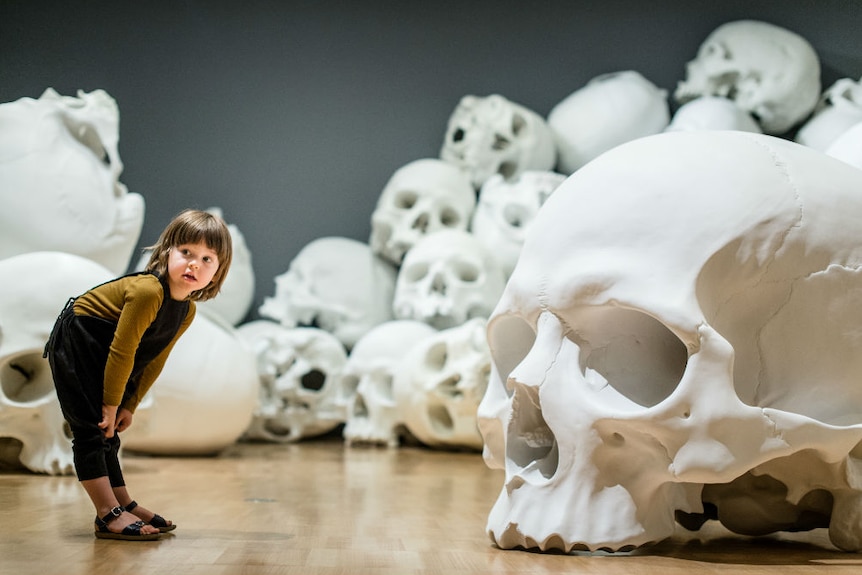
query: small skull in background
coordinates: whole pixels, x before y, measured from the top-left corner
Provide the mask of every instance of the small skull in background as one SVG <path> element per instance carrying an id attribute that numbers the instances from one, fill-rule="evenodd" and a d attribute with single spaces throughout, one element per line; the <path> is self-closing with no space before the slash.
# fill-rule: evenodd
<path id="1" fill-rule="evenodd" d="M 431 447 L 481 450 L 483 443 L 477 424 L 477 410 L 488 383 L 491 357 L 485 334 L 486 319 L 475 318 L 459 326 L 438 332 L 416 345 L 401 359 L 395 372 L 394 388 L 396 401 L 401 421 L 420 442 Z"/>
<path id="2" fill-rule="evenodd" d="M 313 241 L 306 245 L 291 262 L 288 271 L 275 278 L 276 288 L 275 296 L 266 298 L 259 309 L 259 315 L 279 322 L 286 327 L 316 327 L 331 333 L 348 349 L 363 335 L 376 325 L 392 319 L 392 301 L 397 271 L 393 266 L 373 254 L 368 245 L 353 239 L 338 237 L 324 237 Z"/>
<path id="3" fill-rule="evenodd" d="M 379 198 L 371 220 L 372 229 L 369 242 L 373 252 L 397 266 L 401 264 L 405 253 L 420 239 L 430 233 L 445 229 L 467 229 L 476 203 L 476 193 L 466 175 L 457 167 L 438 159 L 428 158 L 413 161 L 400 168 L 390 177 Z"/>
<path id="4" fill-rule="evenodd" d="M 477 238 L 465 231 L 448 230 L 434 233 L 422 239 L 406 256 L 398 274 L 393 305 L 396 318 L 422 321 L 438 329 L 445 329 L 459 325 L 472 318 L 488 318 L 504 288 L 505 276 L 499 263 Z"/>
<path id="5" fill-rule="evenodd" d="M 127 270 L 142 228 L 144 215 L 144 200 L 139 194 L 129 193 L 119 179 L 123 167 L 118 151 L 119 129 L 119 111 L 115 100 L 101 89 L 86 93 L 79 91 L 77 97 L 62 96 L 49 87 L 39 99 L 25 98 L 0 105 L 0 189 L 2 193 L 0 216 L 0 258 L 40 251 L 60 251 L 75 254 L 100 263 L 117 276 Z"/>
<path id="6" fill-rule="evenodd" d="M 862 79 L 858 82 L 848 78 L 844 78 L 837 81 L 823 93 L 812 115 L 796 134 L 795 141 L 799 143 L 824 152 L 834 141 L 851 127 L 862 121 Z"/>
<path id="7" fill-rule="evenodd" d="M 397 365 L 413 347 L 437 333 L 435 329 L 423 322 L 407 320 L 396 320 L 379 325 L 367 333 L 353 348 L 339 377 L 339 401 L 345 406 L 346 422 L 343 434 L 347 444 L 379 444 L 395 448 L 399 443 L 401 418 L 394 399 L 393 382 Z"/>
<path id="8" fill-rule="evenodd" d="M 499 95 L 495 94 L 483 98 L 472 95 L 464 96 L 450 116 L 440 158 L 461 168 L 468 176 L 474 188 L 478 189 L 492 174 L 499 174 L 509 180 L 525 170 L 552 170 L 556 163 L 556 150 L 552 133 L 544 119 L 536 113 Z"/>
<path id="9" fill-rule="evenodd" d="M 41 356 L 57 317 L 68 299 L 112 278 L 113 273 L 98 263 L 76 255 L 58 252 L 35 252 L 0 259 L 0 448 L 10 440 L 15 444 L 1 450 L 0 457 L 18 459 L 7 464 L 19 463 L 31 471 L 50 474 L 70 474 L 74 470 L 71 439 L 59 405 L 48 360 Z"/>
<path id="10" fill-rule="evenodd" d="M 782 134 L 801 122 L 813 111 L 820 96 L 820 63 L 816 52 L 807 40 L 791 31 L 769 23 L 753 20 L 739 20 L 721 25 L 710 34 L 699 47 L 696 58 L 687 64 L 685 80 L 679 83 L 674 94 L 675 100 L 681 104 L 702 96 L 719 96 L 729 98 L 743 110 L 751 114 L 766 134 Z"/>
<path id="11" fill-rule="evenodd" d="M 548 124 L 553 134 L 559 157 L 558 170 L 569 175 L 608 149 L 634 139 L 663 131 L 668 124 L 670 117 L 666 91 L 660 89 L 638 72 L 628 70 L 599 75 L 554 106 L 548 116 Z"/>
<path id="12" fill-rule="evenodd" d="M 539 209 L 554 190 L 564 181 L 566 176 L 553 172 L 529 170 L 508 181 L 498 174 L 488 179 L 480 190 L 478 204 L 471 223 L 471 232 L 499 262 L 506 278 L 511 274 L 520 253 L 526 231 Z"/>
<path id="13" fill-rule="evenodd" d="M 665 131 L 724 130 L 735 130 L 756 133 L 762 133 L 761 129 L 749 113 L 743 110 L 728 98 L 716 96 L 704 96 L 690 101 L 684 104 L 677 109 Z"/>
<path id="14" fill-rule="evenodd" d="M 315 328 L 288 328 L 269 320 L 258 320 L 241 325 L 238 329 L 241 338 L 256 353 L 260 387 L 260 400 L 252 421 L 245 433 L 245 438 L 274 442 L 293 442 L 327 433 L 344 421 L 344 412 L 337 400 L 336 381 L 347 360 L 346 352 L 341 344 L 331 333 Z"/>

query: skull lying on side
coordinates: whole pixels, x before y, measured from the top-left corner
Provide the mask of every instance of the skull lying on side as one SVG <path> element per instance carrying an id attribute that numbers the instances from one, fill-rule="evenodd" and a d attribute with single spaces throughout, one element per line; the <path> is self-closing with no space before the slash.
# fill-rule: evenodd
<path id="1" fill-rule="evenodd" d="M 493 361 L 490 381 L 478 413 L 488 466 L 505 470 L 505 484 L 488 518 L 491 538 L 502 548 L 620 550 L 665 538 L 672 533 L 676 519 L 691 529 L 714 517 L 739 534 L 828 527 L 831 541 L 842 550 L 862 551 L 862 336 L 862 243 L 858 229 L 862 213 L 862 171 L 801 145 L 767 135 L 726 131 L 667 132 L 625 144 L 580 169 L 557 189 L 535 219 L 517 266 L 489 323 L 488 334 Z"/>
<path id="2" fill-rule="evenodd" d="M 805 119 L 816 106 L 821 91 L 819 58 L 810 43 L 798 34 L 770 23 L 753 20 L 741 20 L 723 24 L 714 30 L 699 47 L 696 58 L 687 64 L 685 80 L 679 83 L 674 94 L 675 99 L 682 104 L 702 96 L 719 96 L 731 99 L 743 110 L 751 114 L 766 134 L 782 134 Z"/>
<path id="3" fill-rule="evenodd" d="M 402 358 L 395 371 L 394 392 L 400 418 L 409 431 L 425 445 L 438 448 L 469 449 L 480 450 L 483 444 L 477 425 L 476 410 L 487 386 L 490 368 L 490 354 L 485 334 L 486 320 L 476 317 L 459 326 L 438 332 L 416 345 Z"/>
<path id="4" fill-rule="evenodd" d="M 485 97 L 467 95 L 462 98 L 449 119 L 440 158 L 457 166 L 467 175 L 473 186 L 477 189 L 492 175 L 499 174 L 508 180 L 527 170 L 549 171 L 556 165 L 557 153 L 552 132 L 545 120 L 536 113 L 497 94 Z"/>
<path id="5" fill-rule="evenodd" d="M 16 457 L 19 463 L 31 471 L 52 474 L 72 474 L 71 437 L 60 409 L 48 360 L 41 356 L 55 321 L 68 298 L 110 279 L 114 275 L 101 265 L 84 257 L 58 252 L 33 252 L 0 260 L 0 445 L 20 441 L 20 449 L 3 449 L 2 459 Z"/>

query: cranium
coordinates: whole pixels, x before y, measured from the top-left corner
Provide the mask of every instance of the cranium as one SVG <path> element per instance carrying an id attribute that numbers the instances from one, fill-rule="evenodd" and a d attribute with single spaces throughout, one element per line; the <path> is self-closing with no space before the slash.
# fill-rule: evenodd
<path id="1" fill-rule="evenodd" d="M 659 88 L 636 71 L 624 71 L 598 76 L 554 106 L 548 117 L 548 125 L 553 133 L 559 156 L 558 170 L 570 174 L 597 156 L 611 148 L 633 139 L 662 132 L 668 124 L 670 117 L 666 91 Z"/>
<path id="2" fill-rule="evenodd" d="M 127 270 L 143 224 L 144 202 L 140 195 L 129 193 L 119 179 L 123 168 L 118 151 L 119 112 L 115 101 L 104 91 L 78 92 L 78 97 L 64 97 L 48 88 L 38 100 L 27 98 L 0 105 L 0 187 L 3 191 L 0 213 L 0 259 L 21 254 L 40 251 L 61 251 L 82 256 L 100 263 L 117 276 Z"/>
<path id="3" fill-rule="evenodd" d="M 198 314 L 186 332 L 177 342 L 160 375 L 135 413 L 134 424 L 124 435 L 123 444 L 128 450 L 157 455 L 208 455 L 217 453 L 236 442 L 249 425 L 258 400 L 258 376 L 254 354 L 240 339 L 237 329 L 216 315 Z"/>
<path id="4" fill-rule="evenodd" d="M 499 263 L 475 237 L 466 231 L 446 230 L 431 234 L 422 239 L 407 255 L 397 277 L 393 306 L 395 318 L 422 321 L 438 329 L 445 329 L 459 325 L 474 317 L 487 318 L 501 293 L 505 282 L 504 275 Z"/>
<path id="5" fill-rule="evenodd" d="M 539 208 L 564 179 L 564 175 L 553 172 L 529 170 L 508 181 L 498 174 L 492 176 L 485 182 L 480 190 L 479 201 L 471 222 L 471 232 L 489 251 L 498 261 L 507 279 L 512 271 L 518 258 L 526 231 Z"/>
<path id="6" fill-rule="evenodd" d="M 826 154 L 836 158 L 862 170 L 862 120 L 845 131 L 833 141 L 825 151 Z"/>
<path id="7" fill-rule="evenodd" d="M 345 405 L 346 423 L 343 434 L 347 444 L 379 444 L 395 448 L 399 443 L 402 420 L 397 410 L 393 387 L 395 371 L 402 358 L 416 345 L 435 334 L 436 330 L 423 322 L 406 320 L 396 320 L 379 325 L 367 333 L 352 350 L 338 379 L 340 401 Z"/>
<path id="8" fill-rule="evenodd" d="M 490 368 L 490 354 L 485 334 L 486 319 L 475 318 L 459 326 L 438 332 L 414 346 L 399 362 L 395 372 L 394 389 L 397 408 L 402 422 L 412 434 L 424 444 L 431 447 L 481 449 L 483 444 L 477 425 L 476 412 L 487 386 Z"/>
<path id="9" fill-rule="evenodd" d="M 862 214 L 862 172 L 821 153 L 772 136 L 729 131 L 670 132 L 624 144 L 576 172 L 551 196 L 534 221 L 517 266 L 489 322 L 488 335 L 493 361 L 489 386 L 478 412 L 488 465 L 505 470 L 505 485 L 488 518 L 488 532 L 500 547 L 624 549 L 667 537 L 673 531 L 675 516 L 692 529 L 713 516 L 740 533 L 828 526 L 831 541 L 841 549 L 862 551 L 862 388 L 857 384 L 862 370 L 862 309 L 862 247 L 857 226 Z"/>
<path id="10" fill-rule="evenodd" d="M 823 152 L 842 134 L 854 125 L 862 121 L 862 78 L 858 83 L 849 78 L 844 78 L 837 81 L 823 93 L 811 118 L 800 128 L 795 137 L 795 141 Z"/>
<path id="11" fill-rule="evenodd" d="M 324 237 L 313 241 L 306 245 L 291 262 L 288 271 L 276 278 L 276 292 L 274 297 L 266 298 L 259 310 L 261 316 L 278 321 L 286 327 L 316 327 L 332 333 L 348 349 L 365 333 L 376 325 L 392 319 L 392 300 L 397 272 L 390 264 L 375 256 L 368 245 L 353 239 L 338 237 Z"/>
<path id="12" fill-rule="evenodd" d="M 763 133 L 760 127 L 749 114 L 727 98 L 716 96 L 704 96 L 690 101 L 678 108 L 665 131 L 708 130 L 736 130 L 757 133 Z"/>
<path id="13" fill-rule="evenodd" d="M 41 356 L 54 323 L 68 298 L 110 279 L 114 275 L 100 264 L 73 254 L 54 252 L 34 252 L 0 260 L 0 446 L 8 439 L 20 443 L 20 449 L 9 449 L 9 456 L 14 455 L 20 464 L 32 471 L 51 474 L 72 473 L 71 439 L 59 406 L 48 361 Z"/>
<path id="14" fill-rule="evenodd" d="M 751 114 L 767 134 L 782 134 L 805 119 L 814 108 L 820 95 L 820 66 L 818 56 L 808 41 L 791 31 L 769 23 L 752 20 L 741 20 L 724 24 L 715 29 L 700 46 L 696 58 L 688 63 L 685 80 L 678 84 L 674 97 L 680 104 L 702 96 L 721 96 L 731 99 L 743 110 Z"/>
<path id="15" fill-rule="evenodd" d="M 457 229 L 466 230 L 476 203 L 476 193 L 466 175 L 457 167 L 438 159 L 427 158 L 413 161 L 398 169 L 390 178 L 382 192 L 372 216 L 370 243 L 373 252 L 379 255 L 397 266 L 401 264 L 404 255 L 420 239 L 430 233 L 445 229 Z"/>
<path id="16" fill-rule="evenodd" d="M 463 97 L 449 119 L 444 142 L 441 149 L 440 158 L 461 168 L 468 176 L 473 186 L 477 189 L 492 175 L 498 173 L 505 178 L 511 178 L 526 170 L 552 170 L 556 163 L 556 150 L 552 133 L 544 119 L 534 112 L 499 95 L 495 94 L 483 98 L 471 95 Z"/>
<path id="17" fill-rule="evenodd" d="M 288 328 L 269 320 L 258 320 L 241 325 L 238 329 L 240 336 L 256 354 L 260 384 L 260 399 L 252 422 L 245 434 L 246 438 L 274 442 L 293 442 L 327 433 L 344 421 L 344 413 L 337 401 L 336 380 L 344 367 L 347 357 L 343 346 L 331 333 L 315 328 Z"/>

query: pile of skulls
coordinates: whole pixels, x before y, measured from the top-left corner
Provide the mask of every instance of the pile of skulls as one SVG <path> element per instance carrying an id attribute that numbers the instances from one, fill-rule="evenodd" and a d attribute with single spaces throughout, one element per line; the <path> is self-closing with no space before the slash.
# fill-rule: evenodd
<path id="1" fill-rule="evenodd" d="M 248 310 L 253 283 L 247 251 L 233 295 L 206 314 L 208 333 L 190 333 L 183 340 L 209 352 L 217 369 L 209 378 L 173 378 L 206 381 L 205 397 L 174 393 L 163 382 L 153 388 L 154 413 L 187 414 L 238 421 L 245 439 L 290 442 L 326 435 L 342 426 L 345 443 L 393 446 L 412 440 L 432 447 L 481 449 L 488 466 L 504 471 L 504 485 L 488 519 L 488 533 L 500 548 L 621 550 L 666 538 L 680 525 L 692 530 L 715 518 L 733 531 L 750 535 L 827 528 L 832 542 L 841 549 L 862 551 L 862 397 L 855 382 L 862 370 L 859 299 L 862 289 L 862 242 L 856 232 L 862 211 L 862 84 L 846 77 L 822 91 L 819 58 L 805 38 L 769 23 L 747 20 L 722 24 L 705 39 L 674 93 L 677 111 L 671 116 L 667 93 L 633 70 L 601 74 L 559 102 L 546 118 L 499 95 L 463 97 L 449 119 L 439 157 L 416 159 L 393 172 L 372 212 L 369 242 L 340 237 L 321 237 L 302 248 L 258 311 L 262 319 L 236 326 Z M 79 278 L 82 288 L 121 270 L 140 229 L 143 203 L 117 183 L 116 134 L 103 132 L 112 114 L 82 122 L 81 109 L 107 95 L 81 95 L 78 102 L 46 92 L 44 101 L 65 106 L 57 130 L 91 155 L 81 173 L 102 170 L 109 202 L 82 191 L 16 180 L 16 173 L 29 174 L 18 140 L 0 141 L 0 184 L 23 190 L 2 213 L 0 267 L 7 302 L 26 302 L 28 265 Z M 0 435 L 24 444 L 19 457 L 33 470 L 61 473 L 70 463 L 55 454 L 67 445 L 39 351 L 63 296 L 0 313 Z M 169 422 L 151 417 L 126 442 L 153 453 L 213 451 L 238 436 L 201 437 L 179 446 Z M 39 206 L 62 206 L 62 213 L 48 215 L 46 233 L 34 234 L 29 213 L 35 187 L 58 195 Z M 239 399 L 211 388 L 224 375 L 253 382 Z M 0 133 L 28 129 L 18 114 L 4 114 L 0 106 Z M 62 245 L 86 261 L 38 253 Z M 99 209 L 116 204 L 116 216 L 79 203 L 93 200 Z M 169 362 L 164 379 L 182 371 Z M 125 230 L 103 229 L 107 221 Z"/>

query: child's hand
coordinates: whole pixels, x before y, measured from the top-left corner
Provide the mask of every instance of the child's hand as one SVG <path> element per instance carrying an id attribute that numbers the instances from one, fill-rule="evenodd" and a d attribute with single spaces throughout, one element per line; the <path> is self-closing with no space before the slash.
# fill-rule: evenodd
<path id="1" fill-rule="evenodd" d="M 133 417 L 132 412 L 125 408 L 119 408 L 116 419 L 115 428 L 116 432 L 120 432 L 124 431 L 130 427 L 132 423 Z"/>
<path id="2" fill-rule="evenodd" d="M 97 426 L 105 431 L 105 437 L 109 438 L 114 436 L 118 406 L 113 406 L 102 404 L 102 420 Z"/>

